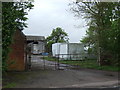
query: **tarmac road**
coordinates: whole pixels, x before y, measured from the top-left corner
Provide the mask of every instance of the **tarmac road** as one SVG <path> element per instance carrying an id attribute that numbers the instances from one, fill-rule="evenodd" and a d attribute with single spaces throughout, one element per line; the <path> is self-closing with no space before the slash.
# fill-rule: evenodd
<path id="1" fill-rule="evenodd" d="M 19 82 L 18 80 L 17 83 L 18 81 L 18 85 L 14 88 L 75 88 L 73 87 L 77 88 L 81 87 L 84 88 L 89 87 L 87 88 L 94 87 L 100 88 L 105 87 L 118 87 L 118 81 L 117 74 L 113 72 L 105 72 L 93 70 L 85 69 L 81 70 L 48 70 L 34 71 L 26 72 L 28 76 L 27 77 L 27 78 Z"/>

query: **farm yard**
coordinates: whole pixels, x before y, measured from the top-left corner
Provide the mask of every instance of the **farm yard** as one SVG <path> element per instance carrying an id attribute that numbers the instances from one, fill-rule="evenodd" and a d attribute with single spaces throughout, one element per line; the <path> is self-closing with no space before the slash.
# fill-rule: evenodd
<path id="1" fill-rule="evenodd" d="M 2 28 L 0 31 L 0 35 L 2 39 L 0 42 L 0 51 L 2 62 L 0 63 L 1 69 L 0 77 L 2 75 L 2 82 L 0 88 L 6 89 L 13 88 L 15 89 L 20 88 L 26 89 L 29 88 L 62 88 L 83 88 L 116 89 L 120 89 L 119 75 L 120 71 L 119 67 L 120 61 L 120 55 L 119 51 L 120 41 L 120 1 L 116 2 L 103 2 L 99 1 L 91 2 L 80 2 L 80 0 L 45 0 L 28 0 L 28 2 L 20 2 L 17 0 L 17 2 L 0 2 L 0 6 L 1 8 L 0 13 L 2 20 Z"/>
<path id="2" fill-rule="evenodd" d="M 88 87 L 89 88 L 93 87 L 94 88 L 106 88 L 104 87 L 112 88 L 110 87 L 114 88 L 118 87 L 118 72 L 106 71 L 90 69 L 82 68 L 76 69 L 71 66 L 68 68 L 63 66 L 67 64 L 62 65 L 60 65 L 64 67 L 63 68 L 59 70 L 55 69 L 55 61 L 49 61 L 45 60 L 46 66 L 45 64 L 45 69 L 43 64 L 39 64 L 44 62 L 40 55 L 33 55 L 32 58 L 32 64 L 31 69 L 30 71 L 22 72 L 8 72 L 7 76 L 3 79 L 3 87 L 8 88 L 82 88 L 80 87 L 84 88 Z"/>

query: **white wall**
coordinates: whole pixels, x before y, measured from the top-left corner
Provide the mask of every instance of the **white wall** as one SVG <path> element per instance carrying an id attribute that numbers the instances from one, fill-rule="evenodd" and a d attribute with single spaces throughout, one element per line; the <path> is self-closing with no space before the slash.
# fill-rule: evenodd
<path id="1" fill-rule="evenodd" d="M 33 54 L 38 54 L 38 44 L 33 44 Z"/>
<path id="2" fill-rule="evenodd" d="M 84 53 L 84 45 L 79 43 L 69 43 L 68 46 L 68 50 L 69 48 L 68 53 L 71 54 L 80 54 Z"/>
<path id="3" fill-rule="evenodd" d="M 38 42 L 38 47 L 39 53 L 41 53 L 45 52 L 45 44 L 42 42 Z"/>
<path id="4" fill-rule="evenodd" d="M 57 54 L 61 54 L 60 55 L 59 57 L 65 59 L 71 58 L 81 57 L 81 56 L 84 52 L 84 45 L 83 44 L 75 43 L 56 43 L 52 45 L 52 52 L 54 57 L 56 53 Z M 67 55 L 69 54 L 79 54 L 79 56 L 77 55 Z M 62 55 L 63 53 L 64 55 Z M 81 58 L 77 58 L 79 59 Z M 66 54 L 66 55 L 65 55 L 65 54 Z"/>
<path id="5" fill-rule="evenodd" d="M 60 54 L 68 54 L 68 44 L 66 43 L 61 43 L 60 45 L 59 43 L 60 50 Z M 67 58 L 69 56 L 65 55 L 61 55 L 58 57 L 63 58 Z"/>
<path id="6" fill-rule="evenodd" d="M 60 56 L 60 58 L 65 60 L 66 59 L 78 60 L 82 60 L 85 59 L 86 56 L 88 59 L 96 59 L 96 56 L 91 54 L 92 55 L 87 55 L 89 54 L 85 53 L 84 49 L 84 45 L 79 43 L 54 43 L 56 44 L 52 44 L 52 52 L 54 57 L 56 53 L 57 54 L 60 54 L 59 58 Z M 67 55 L 62 55 L 62 54 L 66 54 Z"/>
<path id="7" fill-rule="evenodd" d="M 35 54 L 39 54 L 45 52 L 45 43 L 43 42 L 38 42 L 38 44 L 33 44 L 32 47 L 33 45 L 32 49 L 32 53 Z"/>
<path id="8" fill-rule="evenodd" d="M 56 54 L 60 54 L 60 45 L 59 47 L 60 43 L 54 43 L 56 44 L 52 44 L 52 55 L 55 56 Z"/>

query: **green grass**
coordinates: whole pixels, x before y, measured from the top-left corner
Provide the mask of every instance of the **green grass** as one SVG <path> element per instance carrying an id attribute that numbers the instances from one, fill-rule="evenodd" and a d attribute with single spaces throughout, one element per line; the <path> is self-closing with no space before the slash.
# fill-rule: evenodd
<path id="1" fill-rule="evenodd" d="M 12 88 L 16 86 L 16 83 L 9 83 L 2 88 Z"/>
<path id="2" fill-rule="evenodd" d="M 120 71 L 118 67 L 116 66 L 99 66 L 96 60 L 87 60 L 81 61 L 77 60 L 79 61 L 69 60 L 61 60 L 58 62 L 65 64 L 73 65 L 77 65 L 83 68 L 95 69 L 100 70 L 114 71 Z M 57 59 L 50 57 L 45 57 L 46 60 L 53 61 L 57 61 Z"/>
<path id="3" fill-rule="evenodd" d="M 28 76 L 32 74 L 29 74 L 29 72 L 8 72 L 3 76 L 2 80 L 2 84 L 3 88 L 12 88 L 16 86 L 18 84 L 23 80 L 27 80 Z"/>
<path id="4" fill-rule="evenodd" d="M 57 61 L 57 59 L 56 58 L 48 57 L 44 57 L 45 60 L 52 61 Z"/>

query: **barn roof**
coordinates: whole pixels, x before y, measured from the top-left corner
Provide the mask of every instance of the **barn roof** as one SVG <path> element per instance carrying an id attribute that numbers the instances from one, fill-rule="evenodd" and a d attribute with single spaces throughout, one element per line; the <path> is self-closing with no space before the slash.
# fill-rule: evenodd
<path id="1" fill-rule="evenodd" d="M 27 41 L 34 41 L 45 40 L 45 37 L 43 36 L 26 36 Z"/>

